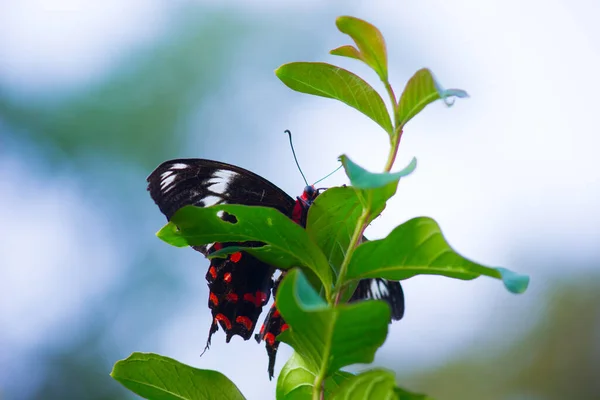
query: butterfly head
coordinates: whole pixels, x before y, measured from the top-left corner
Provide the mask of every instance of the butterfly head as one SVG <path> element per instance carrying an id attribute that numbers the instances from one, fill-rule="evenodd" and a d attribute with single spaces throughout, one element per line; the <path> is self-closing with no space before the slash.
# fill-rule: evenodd
<path id="1" fill-rule="evenodd" d="M 318 192 L 315 188 L 315 187 L 311 185 L 307 185 L 304 189 L 304 190 L 301 196 L 302 200 L 303 200 L 309 203 L 312 203 L 318 194 Z"/>
<path id="2" fill-rule="evenodd" d="M 307 185 L 304 189 L 304 190 L 300 198 L 305 204 L 309 206 L 313 203 L 317 196 L 323 192 L 327 188 L 318 188 L 318 189 L 313 185 Z"/>

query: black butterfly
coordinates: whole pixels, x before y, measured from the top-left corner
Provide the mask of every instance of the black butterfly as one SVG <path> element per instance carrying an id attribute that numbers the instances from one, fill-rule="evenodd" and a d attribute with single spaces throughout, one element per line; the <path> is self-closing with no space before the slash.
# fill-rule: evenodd
<path id="1" fill-rule="evenodd" d="M 321 192 L 308 185 L 301 195 L 295 200 L 269 181 L 245 169 L 229 164 L 203 159 L 177 159 L 163 162 L 147 177 L 149 194 L 169 221 L 177 210 L 186 205 L 204 207 L 220 204 L 239 204 L 270 207 L 274 208 L 304 227 L 309 207 Z M 230 341 L 233 335 L 238 335 L 247 340 L 251 337 L 262 309 L 276 289 L 285 271 L 275 283 L 273 278 L 276 268 L 259 260 L 244 251 L 231 254 L 226 258 L 213 258 L 206 276 L 210 293 L 208 303 L 213 318 L 205 350 L 209 347 L 212 335 L 221 327 L 226 332 L 226 342 Z M 404 296 L 400 282 L 378 279 L 366 279 L 360 281 L 350 301 L 373 298 L 385 300 L 390 306 L 393 320 L 400 320 L 404 313 Z M 273 304 L 256 339 L 259 343 L 264 339 L 269 359 L 268 373 L 271 379 L 274 374 L 275 358 L 279 343 L 275 338 L 288 327 Z M 219 249 L 240 243 L 212 243 L 214 244 L 192 247 L 206 256 Z M 262 243 L 245 242 L 243 246 L 258 246 Z M 225 214 L 221 217 L 225 219 L 233 217 Z"/>

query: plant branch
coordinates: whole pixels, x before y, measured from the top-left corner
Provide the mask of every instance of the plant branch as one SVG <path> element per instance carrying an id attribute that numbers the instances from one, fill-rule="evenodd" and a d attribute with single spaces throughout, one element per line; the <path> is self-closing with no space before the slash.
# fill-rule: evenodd
<path id="1" fill-rule="evenodd" d="M 394 135 L 391 139 L 391 147 L 389 155 L 383 172 L 390 172 L 394 164 L 399 147 L 403 131 L 401 126 L 395 129 Z"/>
<path id="2" fill-rule="evenodd" d="M 353 235 L 351 239 L 345 256 L 341 266 L 339 272 L 334 290 L 335 297 L 334 304 L 338 305 L 345 283 L 345 277 L 347 273 L 348 266 L 352 257 L 353 252 L 360 242 L 360 241 L 367 226 L 367 222 L 369 217 L 369 212 L 368 208 L 364 208 L 362 213 L 357 222 Z"/>
<path id="3" fill-rule="evenodd" d="M 325 378 L 324 373 L 325 369 L 323 366 L 320 373 L 316 376 L 313 386 L 313 393 L 312 400 L 324 400 L 324 380 Z"/>
<path id="4" fill-rule="evenodd" d="M 390 98 L 393 107 L 394 115 L 394 119 L 395 117 L 396 111 L 398 107 L 398 106 L 395 95 L 393 89 L 388 81 L 383 81 L 384 85 L 387 92 Z"/>

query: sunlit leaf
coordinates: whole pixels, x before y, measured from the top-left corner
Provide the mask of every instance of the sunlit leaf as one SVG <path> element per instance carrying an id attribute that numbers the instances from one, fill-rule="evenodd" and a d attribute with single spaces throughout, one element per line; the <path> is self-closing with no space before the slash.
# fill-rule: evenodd
<path id="1" fill-rule="evenodd" d="M 438 224 L 432 219 L 424 217 L 418 217 L 410 220 L 394 229 L 386 238 L 361 244 L 356 250 L 348 267 L 348 279 L 375 278 L 379 277 L 394 280 L 406 279 L 419 274 L 428 274 L 439 275 L 466 280 L 473 279 L 483 275 L 501 279 L 508 290 L 514 293 L 521 293 L 526 290 L 529 282 L 529 276 L 520 275 L 502 268 L 491 268 L 471 261 L 461 256 L 452 249 L 444 238 Z"/>
<path id="2" fill-rule="evenodd" d="M 289 328 L 277 337 L 281 340 L 289 344 L 302 356 L 310 371 L 318 371 L 326 377 L 345 366 L 357 363 L 369 363 L 373 361 L 376 350 L 382 345 L 386 338 L 390 316 L 389 306 L 384 301 L 364 301 L 352 304 L 343 304 L 331 307 L 321 299 L 308 282 L 300 270 L 292 269 L 287 274 L 277 290 L 277 306 Z"/>
<path id="3" fill-rule="evenodd" d="M 309 366 L 298 353 L 294 352 L 291 357 L 286 363 L 280 372 L 277 384 L 276 397 L 279 400 L 296 400 L 311 399 L 317 371 L 311 370 Z M 336 391 L 343 382 L 354 375 L 344 371 L 337 371 L 330 377 L 325 380 L 324 390 L 325 396 L 329 396 L 332 392 Z"/>
<path id="4" fill-rule="evenodd" d="M 133 353 L 126 359 L 118 361 L 114 366 L 110 375 L 128 389 L 140 396 L 147 399 L 176 400 L 210 400 L 214 399 L 233 400 L 241 400 L 245 398 L 236 386 L 224 375 L 217 371 L 198 369 L 181 363 L 170 358 L 150 353 Z"/>
<path id="5" fill-rule="evenodd" d="M 396 386 L 394 374 L 385 370 L 377 369 L 364 372 L 354 376 L 344 381 L 340 387 L 331 398 L 331 400 L 362 400 L 367 399 L 390 400 L 397 400 L 398 397 L 395 391 Z"/>
<path id="6" fill-rule="evenodd" d="M 393 131 L 391 120 L 385 105 L 381 97 L 366 81 L 354 74 L 342 68 L 325 63 L 303 62 L 295 62 L 282 65 L 275 72 L 279 79 L 286 85 L 295 91 L 339 100 L 363 113 L 381 126 L 387 132 L 391 135 Z"/>
<path id="7" fill-rule="evenodd" d="M 429 69 L 423 68 L 415 73 L 410 79 L 401 95 L 395 117 L 397 126 L 403 127 L 406 123 L 416 115 L 429 104 L 439 99 L 443 100 L 447 106 L 451 106 L 454 102 L 449 98 L 453 97 L 464 98 L 469 97 L 466 91 L 458 89 L 443 89 L 437 82 Z"/>
<path id="8" fill-rule="evenodd" d="M 348 56 L 352 58 L 359 58 L 372 68 L 379 76 L 382 81 L 387 82 L 388 77 L 387 64 L 387 52 L 384 38 L 380 31 L 373 25 L 363 20 L 354 17 L 346 16 L 341 16 L 336 19 L 336 24 L 339 30 L 352 38 L 358 48 L 358 57 L 349 50 L 344 50 L 340 52 L 339 49 L 332 50 L 331 54 L 337 55 Z"/>
<path id="9" fill-rule="evenodd" d="M 186 206 L 176 212 L 169 222 L 156 235 L 167 243 L 180 247 L 190 245 L 202 245 L 217 242 L 262 242 L 266 244 L 261 247 L 245 247 L 243 250 L 269 264 L 284 269 L 296 266 L 303 266 L 308 268 L 318 276 L 328 295 L 332 283 L 331 270 L 325 257 L 317 245 L 313 243 L 305 230 L 297 224 L 274 208 L 238 205 L 218 205 L 209 207 Z M 238 221 L 234 223 L 224 221 L 219 216 L 223 211 L 234 217 Z M 240 248 L 225 248 L 226 252 L 236 251 Z"/>
<path id="10" fill-rule="evenodd" d="M 358 49 L 351 45 L 344 45 L 330 51 L 330 54 L 335 55 L 342 56 L 355 59 L 362 61 L 362 57 Z"/>

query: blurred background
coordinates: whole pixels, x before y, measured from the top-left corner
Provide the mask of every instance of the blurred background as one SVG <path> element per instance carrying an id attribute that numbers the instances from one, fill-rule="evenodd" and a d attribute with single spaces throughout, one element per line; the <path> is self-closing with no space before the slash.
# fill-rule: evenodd
<path id="1" fill-rule="evenodd" d="M 387 135 L 374 123 L 346 105 L 289 91 L 272 73 L 282 63 L 304 60 L 334 62 L 362 75 L 378 89 L 383 89 L 373 73 L 354 61 L 327 55 L 328 50 L 350 41 L 335 29 L 335 16 L 350 14 L 378 25 L 387 40 L 391 80 L 398 94 L 415 70 L 428 66 L 443 86 L 466 89 L 472 97 L 449 108 L 436 102 L 407 125 L 396 166 L 401 169 L 415 155 L 420 163 L 415 173 L 401 182 L 397 195 L 367 233 L 370 238 L 384 237 L 396 225 L 414 216 L 431 216 L 439 222 L 450 244 L 459 252 L 479 262 L 532 275 L 529 291 L 522 295 L 510 295 L 499 282 L 485 277 L 469 282 L 426 276 L 405 280 L 406 318 L 392 326 L 386 344 L 377 352 L 376 365 L 396 371 L 399 385 L 443 399 L 484 400 L 600 399 L 600 180 L 598 110 L 600 55 L 599 3 L 595 0 L 385 1 L 265 1 L 55 0 L 0 1 L 0 339 L 0 399 L 135 399 L 109 376 L 113 363 L 134 351 L 157 352 L 200 368 L 216 369 L 228 375 L 249 399 L 274 399 L 275 381 L 268 382 L 265 347 L 236 337 L 226 346 L 222 332 L 215 334 L 211 349 L 200 359 L 210 325 L 205 274 L 208 262 L 194 250 L 171 248 L 153 235 L 166 222 L 146 191 L 146 177 L 161 161 L 181 157 L 202 157 L 236 164 L 262 175 L 295 197 L 304 186 L 293 160 L 284 130 L 294 132 L 297 155 L 309 180 L 315 181 L 337 167 L 336 157 L 343 153 L 372 170 L 382 169 L 387 155 Z M 277 362 L 277 372 L 292 352 L 283 344 Z M 342 171 L 325 181 L 328 186 L 346 183 Z"/>

